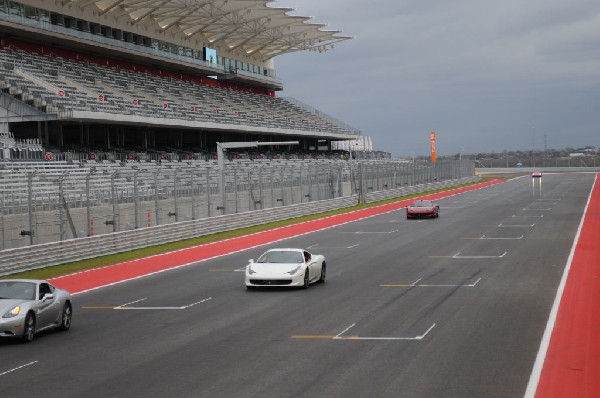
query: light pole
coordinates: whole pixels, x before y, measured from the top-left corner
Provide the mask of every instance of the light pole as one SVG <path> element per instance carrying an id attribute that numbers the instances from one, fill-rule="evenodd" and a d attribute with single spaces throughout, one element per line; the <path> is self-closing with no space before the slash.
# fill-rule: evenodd
<path id="1" fill-rule="evenodd" d="M 532 127 L 532 141 L 531 160 L 531 167 L 535 167 L 534 149 L 535 143 L 535 127 Z"/>

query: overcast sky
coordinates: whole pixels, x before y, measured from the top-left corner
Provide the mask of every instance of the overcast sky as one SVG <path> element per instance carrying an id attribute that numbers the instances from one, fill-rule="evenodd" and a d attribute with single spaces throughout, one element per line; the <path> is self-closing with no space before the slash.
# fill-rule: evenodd
<path id="1" fill-rule="evenodd" d="M 305 51 L 281 56 L 276 59 L 277 74 L 284 81 L 284 90 L 277 95 L 294 97 L 360 130 L 373 138 L 374 149 L 389 151 L 395 156 L 426 155 L 429 150 L 429 131 L 437 131 L 437 152 L 442 155 L 509 150 L 543 150 L 545 134 L 548 148 L 578 147 L 587 145 L 600 146 L 600 0 L 587 0 L 283 0 L 269 5 L 294 8 L 292 15 L 316 16 L 312 22 L 329 23 L 329 29 L 339 30 L 355 38 L 336 45 L 334 49 L 323 53 Z"/>

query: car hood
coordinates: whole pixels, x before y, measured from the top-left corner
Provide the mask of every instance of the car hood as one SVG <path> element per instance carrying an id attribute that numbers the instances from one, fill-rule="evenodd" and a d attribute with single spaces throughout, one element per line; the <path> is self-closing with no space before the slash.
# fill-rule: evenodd
<path id="1" fill-rule="evenodd" d="M 271 274 L 269 275 L 285 274 L 296 269 L 298 266 L 302 266 L 302 263 L 253 263 L 249 264 L 254 272 L 261 274 Z"/>
<path id="2" fill-rule="evenodd" d="M 27 302 L 26 300 L 16 299 L 0 299 L 0 318 L 7 312 L 13 309 L 15 306 L 22 305 Z"/>

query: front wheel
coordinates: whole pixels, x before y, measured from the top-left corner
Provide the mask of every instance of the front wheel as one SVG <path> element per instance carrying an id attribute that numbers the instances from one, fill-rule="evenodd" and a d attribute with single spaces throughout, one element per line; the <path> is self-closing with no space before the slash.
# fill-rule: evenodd
<path id="1" fill-rule="evenodd" d="M 22 338 L 24 342 L 28 343 L 32 341 L 34 339 L 36 322 L 35 316 L 31 313 L 27 313 L 24 326 L 24 332 Z"/>
<path id="2" fill-rule="evenodd" d="M 325 282 L 326 274 L 326 263 L 324 262 L 322 263 L 320 279 L 318 281 L 319 283 L 323 283 Z"/>
<path id="3" fill-rule="evenodd" d="M 303 289 L 308 289 L 310 285 L 309 272 L 308 268 L 305 272 L 304 277 L 302 288 Z"/>
<path id="4" fill-rule="evenodd" d="M 67 302 L 64 306 L 62 312 L 60 325 L 58 327 L 59 330 L 66 331 L 70 329 L 72 318 L 72 309 L 71 304 Z"/>

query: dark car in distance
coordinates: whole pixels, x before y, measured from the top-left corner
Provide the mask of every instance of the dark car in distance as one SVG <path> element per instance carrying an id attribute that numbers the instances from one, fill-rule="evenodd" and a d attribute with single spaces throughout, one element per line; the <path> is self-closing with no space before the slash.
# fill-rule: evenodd
<path id="1" fill-rule="evenodd" d="M 407 219 L 422 218 L 439 218 L 439 206 L 428 200 L 415 200 L 411 205 L 406 208 L 406 215 Z"/>

